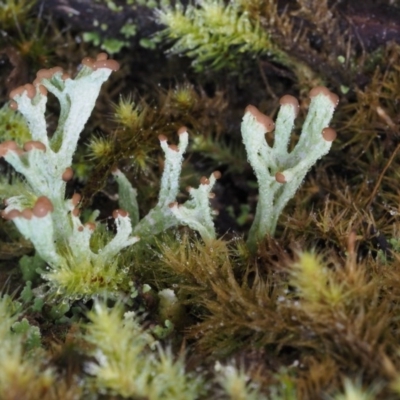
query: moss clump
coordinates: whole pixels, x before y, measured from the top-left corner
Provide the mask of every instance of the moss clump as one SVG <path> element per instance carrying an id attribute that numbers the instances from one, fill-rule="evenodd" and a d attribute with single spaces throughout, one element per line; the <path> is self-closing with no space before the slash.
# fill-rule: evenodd
<path id="1" fill-rule="evenodd" d="M 86 339 L 93 347 L 92 354 L 96 361 L 88 364 L 86 369 L 94 378 L 94 382 L 97 388 L 125 398 L 132 397 L 145 397 L 151 400 L 164 398 L 185 399 L 197 399 L 201 393 L 203 383 L 201 379 L 185 372 L 184 361 L 182 357 L 175 361 L 170 349 L 163 350 L 150 333 L 143 330 L 139 323 L 138 318 L 133 312 L 123 314 L 121 308 L 116 306 L 111 310 L 100 304 L 95 304 L 94 310 L 88 315 L 92 323 L 87 325 Z"/>
<path id="2" fill-rule="evenodd" d="M 192 64 L 197 71 L 202 71 L 206 64 L 217 70 L 226 67 L 235 68 L 239 54 L 255 56 L 264 52 L 279 52 L 273 46 L 268 34 L 261 28 L 258 20 L 252 20 L 248 14 L 238 2 L 230 2 L 227 6 L 222 0 L 205 0 L 198 2 L 198 6 L 188 5 L 185 9 L 179 1 L 174 8 L 168 7 L 161 8 L 157 12 L 158 23 L 167 26 L 160 34 L 161 38 L 175 42 L 168 52 L 176 54 L 184 54 L 194 59 Z"/>

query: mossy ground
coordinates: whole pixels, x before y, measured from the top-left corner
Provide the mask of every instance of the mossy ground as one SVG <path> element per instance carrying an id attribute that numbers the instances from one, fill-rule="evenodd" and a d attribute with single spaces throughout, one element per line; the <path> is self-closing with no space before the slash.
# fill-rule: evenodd
<path id="1" fill-rule="evenodd" d="M 217 169 L 223 172 L 211 204 L 219 213 L 214 221 L 220 238 L 206 246 L 189 230 L 170 231 L 145 244 L 140 242 L 122 255 L 126 276 L 120 299 L 126 310 L 138 312 L 143 330 L 153 332 L 156 326 L 164 327 L 166 317 L 174 323 L 173 331 L 163 330 L 162 346 L 178 358 L 185 354 L 186 371 L 204 382 L 201 389 L 192 382 L 193 398 L 239 398 L 228 382 L 229 370 L 219 375 L 215 363 L 236 365 L 251 398 L 290 399 L 355 398 L 400 399 L 400 216 L 400 138 L 400 35 L 390 16 L 399 14 L 400 2 L 383 1 L 354 8 L 349 1 L 336 6 L 327 1 L 299 1 L 275 2 L 255 0 L 243 3 L 247 13 L 268 32 L 280 57 L 234 53 L 236 47 L 230 48 L 229 65 L 216 70 L 205 63 L 202 69 L 193 69 L 189 58 L 164 53 L 168 45 L 142 46 L 154 31 L 153 20 L 138 27 L 137 36 L 115 56 L 122 68 L 106 83 L 85 131 L 75 161 L 76 178 L 69 184 L 68 193 L 82 192 L 84 208 L 98 209 L 104 223 L 116 207 L 116 187 L 109 174 L 116 165 L 125 172 L 138 189 L 138 201 L 144 215 L 156 201 L 163 157 L 156 138 L 161 134 L 176 142 L 176 129 L 185 124 L 191 135 L 191 146 L 183 168 L 182 187 L 196 185 L 200 177 Z M 257 201 L 257 184 L 242 147 L 239 128 L 244 109 L 250 102 L 271 116 L 276 115 L 279 97 L 288 93 L 300 98 L 299 129 L 307 109 L 309 88 L 322 83 L 341 97 L 332 125 L 339 133 L 329 154 L 312 169 L 279 220 L 276 236 L 260 243 L 257 254 L 249 254 L 243 239 L 251 224 Z M 37 365 L 24 361 L 27 369 L 36 367 L 33 390 L 3 392 L 1 398 L 48 398 L 135 398 L 127 388 L 118 393 L 118 385 L 92 379 L 85 366 L 98 360 L 91 350 L 95 345 L 93 337 L 84 339 L 89 315 L 93 322 L 93 300 L 64 305 L 56 298 L 37 301 L 46 291 L 38 274 L 28 276 L 34 292 L 28 291 L 20 260 L 23 255 L 33 255 L 32 245 L 19 236 L 10 222 L 0 221 L 0 288 L 22 304 L 20 317 L 41 330 L 42 349 L 33 355 L 47 360 Z M 33 79 L 36 70 L 58 64 L 71 73 L 85 55 L 95 56 L 99 49 L 81 39 L 84 31 L 61 13 L 32 2 L 15 1 L 18 18 L 0 13 L 4 33 L 0 39 L 0 105 L 6 104 L 8 91 Z M 1 139 L 25 137 L 26 129 L 0 112 Z M 179 302 L 172 310 L 160 310 L 158 291 L 173 289 Z M 3 159 L 0 169 L 5 179 L 0 187 L 0 196 L 7 197 L 11 174 Z M 46 390 L 45 373 L 50 367 L 59 391 Z M 49 129 L 54 128 L 58 113 L 55 101 L 50 101 Z M 378 31 L 389 25 L 392 41 L 384 41 Z M 141 3 L 132 15 L 148 15 Z M 379 27 L 366 17 L 373 14 L 379 19 Z M 349 397 L 352 390 L 360 396 Z M 173 398 L 165 395 L 150 398 Z"/>

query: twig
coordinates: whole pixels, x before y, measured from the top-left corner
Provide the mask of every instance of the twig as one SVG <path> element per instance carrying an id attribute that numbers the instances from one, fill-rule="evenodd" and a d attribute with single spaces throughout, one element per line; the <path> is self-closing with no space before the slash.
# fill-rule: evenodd
<path id="1" fill-rule="evenodd" d="M 400 148 L 400 143 L 399 143 L 389 159 L 387 163 L 381 173 L 375 185 L 373 190 L 366 203 L 366 207 L 369 207 L 373 200 L 381 184 L 383 178 L 387 170 L 393 161 L 396 155 Z"/>

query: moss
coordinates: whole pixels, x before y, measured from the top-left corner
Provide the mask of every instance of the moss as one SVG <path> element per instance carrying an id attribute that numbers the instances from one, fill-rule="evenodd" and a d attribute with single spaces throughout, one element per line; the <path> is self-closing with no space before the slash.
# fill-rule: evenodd
<path id="1" fill-rule="evenodd" d="M 35 0 L 12 0 L 8 1 L 2 1 L 0 4 L 0 19 L 1 25 L 3 29 L 8 29 L 14 26 L 16 22 L 20 24 L 27 19 L 29 13 L 30 13 L 36 2 Z"/>
<path id="2" fill-rule="evenodd" d="M 236 1 L 226 6 L 221 0 L 206 0 L 198 3 L 198 7 L 189 4 L 185 10 L 180 2 L 174 8 L 166 7 L 158 10 L 157 14 L 158 22 L 167 27 L 161 33 L 162 38 L 175 42 L 169 51 L 175 54 L 184 54 L 194 59 L 193 66 L 200 72 L 208 63 L 213 68 L 218 69 L 226 67 L 232 68 L 238 58 L 238 54 L 250 54 L 254 56 L 262 52 L 274 52 L 274 48 L 267 33 L 260 28 L 259 21 L 251 19 Z"/>
<path id="3" fill-rule="evenodd" d="M 1 356 L 0 367 L 1 371 L 0 384 L 0 395 L 4 400 L 19 398 L 30 399 L 34 399 L 38 396 L 44 399 L 56 399 L 60 395 L 67 399 L 71 399 L 75 396 L 79 396 L 81 392 L 77 386 L 67 388 L 64 382 L 60 380 L 54 369 L 47 366 L 41 350 L 29 354 L 29 350 L 32 350 L 32 337 L 28 335 L 34 330 L 36 336 L 39 330 L 29 326 L 26 318 L 20 322 L 16 322 L 18 315 L 18 310 L 9 297 L 3 296 L 0 300 L 0 316 L 2 321 L 0 333 L 1 347 Z M 56 381 L 59 388 L 55 389 Z M 34 344 L 33 348 L 38 347 Z"/>
<path id="4" fill-rule="evenodd" d="M 0 108 L 0 129 L 1 141 L 14 140 L 21 146 L 27 141 L 31 140 L 31 135 L 29 131 L 28 127 L 25 121 L 21 115 L 16 113 L 10 108 L 8 103 L 7 103 Z"/>
<path id="5" fill-rule="evenodd" d="M 95 385 L 100 389 L 125 397 L 145 397 L 149 399 L 171 398 L 178 399 L 197 399 L 202 391 L 202 380 L 185 373 L 182 357 L 175 361 L 169 348 L 165 350 L 158 346 L 152 335 L 141 328 L 134 313 L 130 312 L 123 315 L 120 308 L 116 306 L 111 310 L 107 310 L 104 305 L 96 304 L 93 312 L 89 315 L 91 322 L 87 327 L 86 340 L 94 346 L 92 353 L 97 362 L 92 362 L 87 365 L 87 370 L 94 378 Z"/>

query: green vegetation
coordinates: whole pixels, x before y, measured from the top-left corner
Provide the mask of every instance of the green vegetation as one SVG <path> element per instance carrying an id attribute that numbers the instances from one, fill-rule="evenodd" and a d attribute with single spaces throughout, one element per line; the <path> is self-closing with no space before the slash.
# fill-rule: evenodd
<path id="1" fill-rule="evenodd" d="M 178 2 L 174 7 L 166 6 L 157 11 L 158 22 L 168 27 L 161 33 L 161 37 L 174 42 L 169 51 L 175 54 L 184 54 L 194 59 L 193 64 L 197 71 L 202 71 L 205 65 L 209 65 L 216 70 L 227 67 L 234 68 L 240 54 L 253 57 L 261 53 L 278 53 L 278 49 L 274 49 L 268 34 L 261 27 L 259 21 L 252 21 L 247 13 L 236 0 L 227 5 L 221 0 L 203 0 L 194 5 L 183 6 Z"/>

